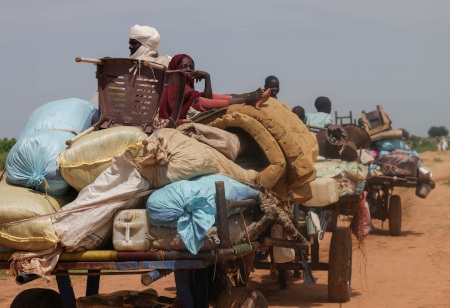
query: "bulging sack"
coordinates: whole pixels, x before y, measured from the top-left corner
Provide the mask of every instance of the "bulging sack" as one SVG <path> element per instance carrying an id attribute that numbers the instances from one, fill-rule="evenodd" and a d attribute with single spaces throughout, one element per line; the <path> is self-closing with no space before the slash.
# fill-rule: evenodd
<path id="1" fill-rule="evenodd" d="M 245 170 L 227 158 L 222 154 L 213 148 L 205 144 L 187 136 L 175 129 L 163 128 L 150 135 L 147 140 L 148 144 L 144 146 L 139 154 L 134 160 L 139 171 L 148 182 L 152 188 L 160 188 L 170 183 L 182 180 L 188 180 L 203 175 L 221 173 L 235 179 L 243 181 L 250 184 L 254 184 L 259 174 L 253 170 Z"/>
<path id="2" fill-rule="evenodd" d="M 402 150 L 395 150 L 391 152 L 385 152 L 384 154 L 380 154 L 375 162 L 376 164 L 380 165 L 381 170 L 384 175 L 393 176 L 417 176 L 417 170 L 419 163 L 419 157 L 414 154 L 414 152 Z"/>
<path id="3" fill-rule="evenodd" d="M 73 135 L 69 132 L 54 130 L 45 130 L 22 138 L 17 141 L 8 154 L 5 164 L 7 177 L 10 183 L 39 191 L 57 195 L 63 195 L 68 191 L 70 187 L 66 180 L 62 177 L 56 160 L 61 151 L 66 147 L 65 141 Z"/>
<path id="4" fill-rule="evenodd" d="M 147 134 L 137 127 L 125 126 L 119 126 L 92 132 L 92 133 L 83 136 L 77 140 L 69 147 L 63 150 L 59 155 L 57 162 L 60 168 L 60 172 L 63 178 L 74 188 L 79 191 L 91 183 L 107 168 L 111 166 L 113 157 L 117 154 L 129 150 L 133 157 L 135 157 L 143 145 L 141 141 L 147 138 Z"/>
<path id="5" fill-rule="evenodd" d="M 87 101 L 76 98 L 66 98 L 49 102 L 34 110 L 27 120 L 27 122 L 18 140 L 44 130 L 57 130 L 77 133 L 90 127 L 93 123 L 97 122 L 99 115 L 97 108 Z M 72 133 L 71 139 L 74 135 Z"/>
<path id="6" fill-rule="evenodd" d="M 189 181 L 185 180 L 175 182 L 156 191 L 147 199 L 147 211 L 150 223 L 155 226 L 168 227 L 176 227 L 181 238 L 189 251 L 196 255 L 204 243 L 204 238 L 208 231 L 215 223 L 217 211 L 216 206 L 216 193 L 215 182 L 220 181 L 224 181 L 225 195 L 226 199 L 232 201 L 256 198 L 259 194 L 259 191 L 253 189 L 228 177 L 220 175 L 206 175 Z M 236 209 L 228 211 L 228 215 L 236 214 Z"/>
<path id="7" fill-rule="evenodd" d="M 0 223 L 4 223 L 17 221 L 28 218 L 54 213 L 66 204 L 70 202 L 75 198 L 75 194 L 64 196 L 51 196 L 23 187 L 11 185 L 2 180 L 0 183 Z M 49 248 L 58 243 L 58 237 L 53 229 L 51 218 L 42 218 L 27 222 L 23 222 L 15 225 L 4 227 L 0 227 L 0 245 L 18 250 L 27 251 L 41 251 Z"/>
<path id="8" fill-rule="evenodd" d="M 54 229 L 60 240 L 60 245 L 67 251 L 71 252 L 89 250 L 101 248 L 112 232 L 113 216 L 119 210 L 137 207 L 141 200 L 132 196 L 145 191 L 149 188 L 148 183 L 139 173 L 136 169 L 130 153 L 126 151 L 115 156 L 112 165 L 99 175 L 94 182 L 80 191 L 76 199 L 62 208 L 57 215 L 52 218 L 53 225 Z M 97 204 L 101 206 L 80 210 L 80 209 L 93 204 Z M 79 209 L 79 211 L 69 212 L 62 212 L 68 210 L 75 210 Z"/>
<path id="9" fill-rule="evenodd" d="M 13 184 L 30 188 L 40 191 L 45 191 L 52 194 L 61 195 L 65 194 L 69 188 L 69 184 L 64 180 L 60 173 L 56 159 L 61 151 L 66 147 L 66 140 L 73 138 L 75 134 L 91 126 L 93 122 L 97 121 L 98 115 L 98 109 L 88 102 L 75 98 L 68 98 L 47 103 L 38 108 L 30 115 L 24 128 L 16 143 L 9 153 L 5 164 L 9 181 Z"/>

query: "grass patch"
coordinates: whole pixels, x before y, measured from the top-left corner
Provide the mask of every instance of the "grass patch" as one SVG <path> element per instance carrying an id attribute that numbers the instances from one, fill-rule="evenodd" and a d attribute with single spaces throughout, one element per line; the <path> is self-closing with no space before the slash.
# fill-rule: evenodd
<path id="1" fill-rule="evenodd" d="M 450 186 L 450 180 L 449 180 L 443 183 L 445 184 L 443 185 Z"/>
<path id="2" fill-rule="evenodd" d="M 436 157 L 432 160 L 435 162 L 443 162 L 443 160 L 441 158 L 437 157 Z"/>
<path id="3" fill-rule="evenodd" d="M 9 152 L 0 152 L 0 172 L 2 169 L 3 171 L 5 167 L 5 163 L 8 153 Z"/>

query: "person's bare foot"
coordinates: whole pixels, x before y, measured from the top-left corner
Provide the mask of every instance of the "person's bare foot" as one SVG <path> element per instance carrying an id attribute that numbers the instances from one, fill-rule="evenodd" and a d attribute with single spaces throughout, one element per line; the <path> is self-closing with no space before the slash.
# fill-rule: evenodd
<path id="1" fill-rule="evenodd" d="M 263 94 L 261 98 L 258 102 L 256 102 L 254 106 L 259 108 L 264 103 L 271 97 L 271 90 L 270 88 L 268 89 L 267 90 L 263 92 Z"/>
<path id="2" fill-rule="evenodd" d="M 255 105 L 260 99 L 262 99 L 264 93 L 261 87 L 256 90 L 251 92 L 237 95 L 234 95 L 229 101 L 229 105 L 236 104 L 243 104 L 256 106 Z"/>
<path id="3" fill-rule="evenodd" d="M 247 94 L 244 99 L 244 104 L 249 105 L 256 106 L 256 102 L 257 104 L 263 97 L 264 93 L 261 87 L 256 90 Z M 270 97 L 270 92 L 269 95 Z"/>

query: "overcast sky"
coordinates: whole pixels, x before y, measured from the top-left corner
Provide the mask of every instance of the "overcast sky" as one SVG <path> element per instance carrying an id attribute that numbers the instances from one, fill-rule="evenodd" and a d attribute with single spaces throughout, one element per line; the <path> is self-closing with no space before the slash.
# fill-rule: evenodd
<path id="1" fill-rule="evenodd" d="M 315 112 L 314 101 L 317 96 L 328 96 L 332 101 L 332 114 L 345 115 L 352 111 L 355 118 L 359 118 L 362 111 L 371 111 L 381 104 L 393 121 L 394 128 L 404 128 L 412 134 L 425 137 L 430 126 L 444 126 L 450 129 L 450 105 L 448 101 L 450 92 L 450 0 L 386 0 L 368 1 L 346 0 L 295 0 L 161 1 L 137 0 L 129 2 L 112 0 L 78 1 L 19 0 L 5 2 L 0 11 L 0 88 L 2 111 L 0 126 L 0 138 L 18 138 L 31 112 L 45 103 L 58 99 L 74 97 L 89 101 L 97 87 L 94 65 L 74 62 L 76 56 L 92 58 L 111 57 L 129 57 L 128 36 L 130 27 L 136 24 L 155 27 L 161 35 L 160 54 L 172 55 L 185 52 L 193 57 L 197 68 L 211 73 L 213 90 L 217 93 L 234 93 L 247 92 L 263 85 L 266 75 L 276 75 L 280 80 L 279 100 L 292 106 L 301 105 L 309 112 Z M 202 90 L 202 83 L 196 89 Z"/>

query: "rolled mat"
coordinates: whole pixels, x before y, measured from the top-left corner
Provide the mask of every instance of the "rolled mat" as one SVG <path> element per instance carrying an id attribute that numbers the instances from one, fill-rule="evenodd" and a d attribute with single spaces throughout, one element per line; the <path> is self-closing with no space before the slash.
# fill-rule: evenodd
<path id="1" fill-rule="evenodd" d="M 269 98 L 259 109 L 249 105 L 234 104 L 228 107 L 225 113 L 218 113 L 211 117 L 203 120 L 202 123 L 208 125 L 225 129 L 229 127 L 237 127 L 241 128 L 251 135 L 261 148 L 271 164 L 268 168 L 279 165 L 279 163 L 270 158 L 269 151 L 276 151 L 273 146 L 273 138 L 280 149 L 287 164 L 285 179 L 281 180 L 284 172 L 281 167 L 277 169 L 279 179 L 277 182 L 275 192 L 286 195 L 287 191 L 301 186 L 314 180 L 314 162 L 318 153 L 317 141 L 300 119 L 292 112 L 290 107 L 286 104 L 282 105 L 279 101 L 273 98 Z M 257 127 L 262 127 L 269 132 L 271 138 L 263 138 L 259 135 L 265 130 L 251 128 Z M 265 178 L 264 169 L 260 178 Z M 267 181 L 273 184 L 273 178 Z"/>
<path id="2" fill-rule="evenodd" d="M 389 130 L 378 133 L 375 134 L 370 136 L 372 142 L 379 141 L 379 140 L 395 138 L 400 139 L 402 138 L 403 131 L 401 130 L 396 130 L 392 129 L 394 130 Z"/>

